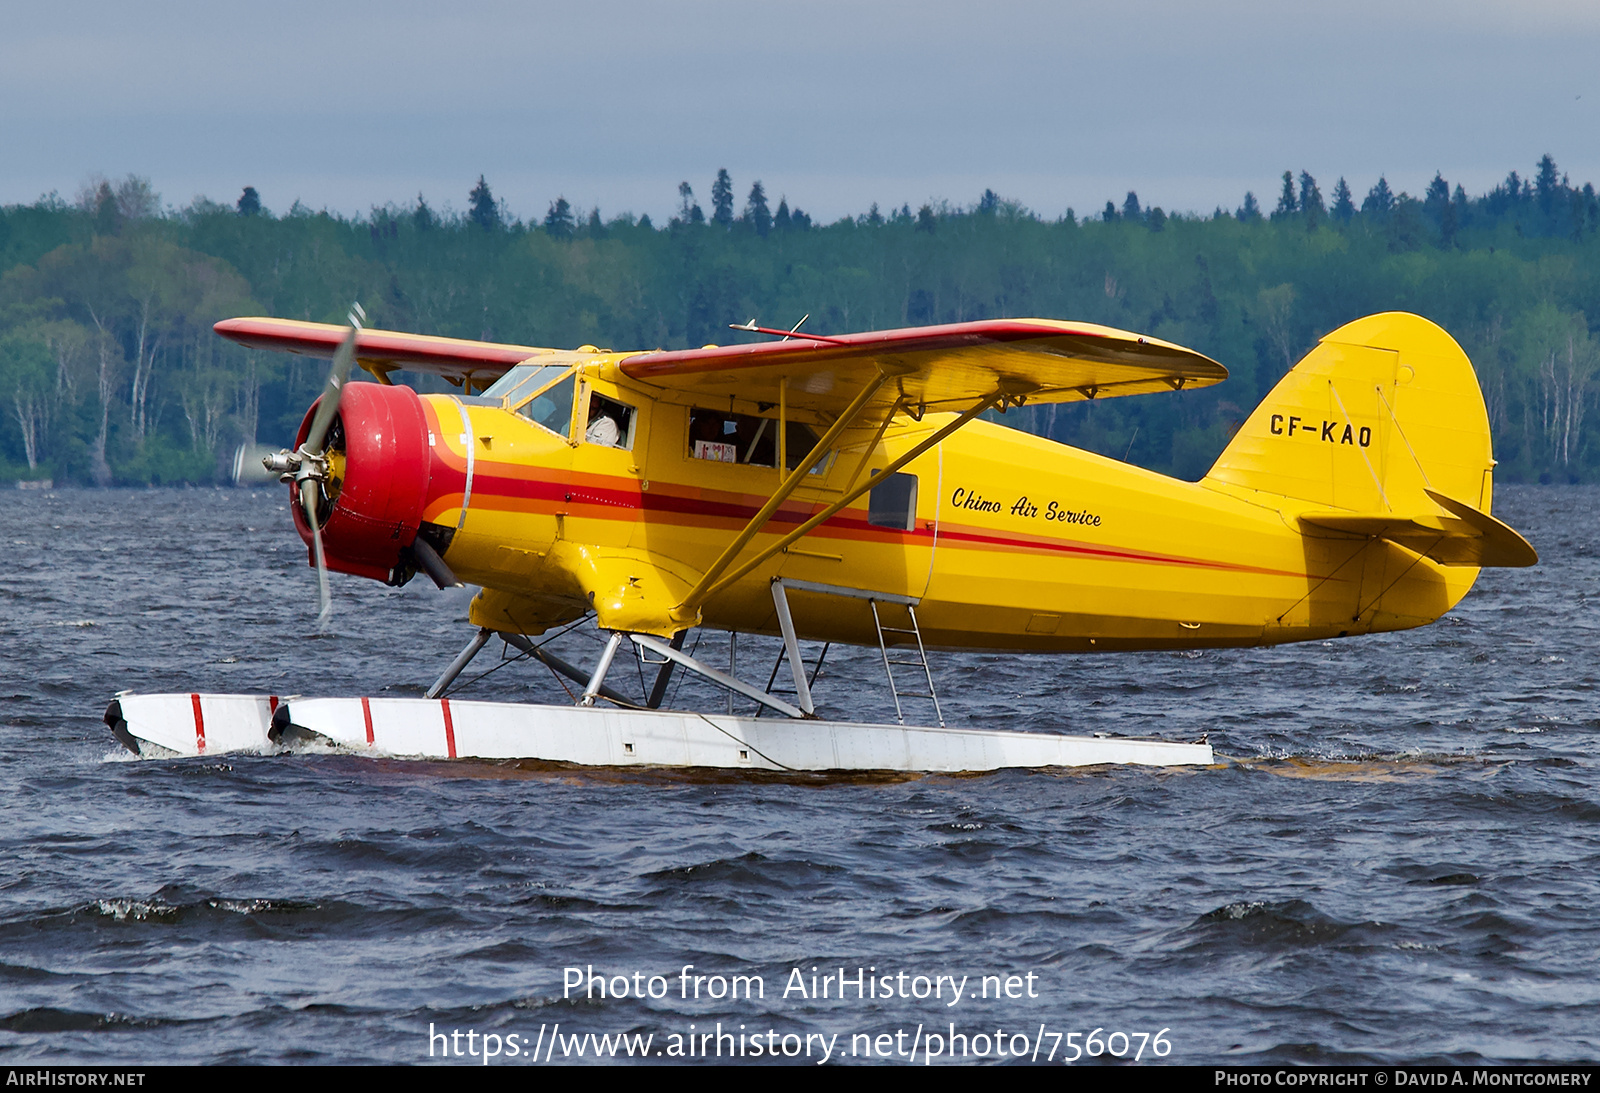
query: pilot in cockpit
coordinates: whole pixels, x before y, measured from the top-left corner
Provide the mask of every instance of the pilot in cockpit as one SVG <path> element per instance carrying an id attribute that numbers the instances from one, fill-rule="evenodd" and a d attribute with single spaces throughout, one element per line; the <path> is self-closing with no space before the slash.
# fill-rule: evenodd
<path id="1" fill-rule="evenodd" d="M 604 408 L 596 402 L 591 405 L 588 424 L 586 430 L 585 439 L 588 443 L 605 446 L 616 447 L 620 436 L 620 431 L 615 419 L 605 412 Z"/>

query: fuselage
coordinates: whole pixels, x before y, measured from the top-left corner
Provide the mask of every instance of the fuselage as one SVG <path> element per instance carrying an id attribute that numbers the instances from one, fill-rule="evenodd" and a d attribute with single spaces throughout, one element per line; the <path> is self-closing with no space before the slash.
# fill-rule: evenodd
<path id="1" fill-rule="evenodd" d="M 1047 652 L 1193 648 L 1300 641 L 1424 625 L 1450 609 L 1472 586 L 1476 568 L 1442 566 L 1385 540 L 1307 529 L 1294 518 L 1305 503 L 1213 482 L 1187 483 L 979 419 L 956 431 L 857 502 L 700 605 L 700 625 L 743 632 L 777 632 L 772 578 L 915 598 L 922 637 L 930 646 Z M 669 633 L 679 626 L 667 613 L 779 487 L 777 406 L 732 398 L 715 403 L 629 380 L 597 355 L 568 374 L 570 412 L 513 406 L 517 399 L 421 395 L 425 450 L 403 459 L 413 480 L 419 458 L 427 466 L 419 514 L 458 577 L 485 590 L 473 603 L 473 622 L 499 630 L 536 633 L 595 609 L 602 627 Z M 950 419 L 946 414 L 850 431 L 747 546 L 742 557 L 754 555 Z M 876 643 L 871 607 L 862 600 L 802 591 L 789 597 L 803 639 Z M 791 413 L 787 447 L 803 446 L 826 425 Z M 601 408 L 621 420 L 587 440 Z M 352 436 L 349 463 L 375 458 Z M 886 605 L 884 625 L 902 625 Z M 336 569 L 340 546 L 329 528 Z"/>

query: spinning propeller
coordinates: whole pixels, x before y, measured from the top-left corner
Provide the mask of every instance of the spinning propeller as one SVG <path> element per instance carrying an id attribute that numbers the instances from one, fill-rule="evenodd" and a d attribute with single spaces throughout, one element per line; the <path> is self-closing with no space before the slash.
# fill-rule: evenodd
<path id="1" fill-rule="evenodd" d="M 358 302 L 348 312 L 350 329 L 334 356 L 317 408 L 304 442 L 296 450 L 285 449 L 262 460 L 268 471 L 279 474 L 281 481 L 295 483 L 297 496 L 311 531 L 319 589 L 318 627 L 322 629 L 331 613 L 331 597 L 318 510 L 323 499 L 332 500 L 327 489 L 330 482 L 329 437 L 338 413 L 341 394 L 354 365 L 357 337 L 366 316 Z"/>

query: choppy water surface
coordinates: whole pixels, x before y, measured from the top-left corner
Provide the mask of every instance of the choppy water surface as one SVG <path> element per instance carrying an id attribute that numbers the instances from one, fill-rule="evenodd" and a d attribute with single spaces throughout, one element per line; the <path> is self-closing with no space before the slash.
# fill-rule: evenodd
<path id="1" fill-rule="evenodd" d="M 936 657 L 951 722 L 1212 740 L 1224 762 L 1204 770 L 1099 769 L 883 780 L 560 771 L 511 764 L 414 762 L 316 754 L 151 761 L 122 756 L 99 717 L 116 690 L 418 694 L 469 634 L 462 597 L 337 577 L 333 633 L 309 638 L 316 592 L 278 491 L 20 493 L 0 501 L 0 712 L 5 825 L 0 837 L 0 1062 L 423 1061 L 430 1029 L 535 1038 L 541 1031 L 654 1034 L 652 1056 L 691 1030 L 830 1037 L 849 1062 L 853 1035 L 955 1033 L 1003 1040 L 1080 1032 L 1164 1033 L 1174 1062 L 1594 1059 L 1600 1051 L 1600 790 L 1595 638 L 1600 490 L 1503 488 L 1496 510 L 1541 549 L 1539 569 L 1489 572 L 1452 616 L 1417 632 L 1277 649 L 1083 658 Z M 1019 975 L 1016 999 L 856 999 L 853 978 L 863 966 L 889 977 Z M 820 697 L 838 714 L 881 720 L 889 709 L 872 655 L 835 654 Z M 604 975 L 662 975 L 663 998 L 563 998 L 563 968 L 591 966 Z M 547 670 L 511 664 L 466 694 L 565 701 Z M 685 964 L 696 974 L 760 976 L 765 1000 L 681 998 Z M 853 977 L 847 998 L 808 999 L 784 986 L 842 967 Z M 747 675 L 770 667 L 770 645 L 750 642 Z M 564 651 L 587 657 L 592 639 L 572 636 Z M 714 661 L 727 655 L 720 635 L 699 650 Z"/>

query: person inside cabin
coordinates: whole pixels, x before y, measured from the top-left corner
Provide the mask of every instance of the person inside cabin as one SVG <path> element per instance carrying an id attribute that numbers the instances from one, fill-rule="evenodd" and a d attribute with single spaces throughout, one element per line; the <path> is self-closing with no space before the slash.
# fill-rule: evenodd
<path id="1" fill-rule="evenodd" d="M 592 398 L 590 404 L 589 417 L 584 440 L 591 444 L 613 447 L 619 446 L 621 431 L 619 424 L 599 398 Z"/>
<path id="2" fill-rule="evenodd" d="M 722 419 L 707 411 L 695 410 L 691 412 L 691 441 L 703 443 L 716 443 L 722 440 Z"/>
<path id="3" fill-rule="evenodd" d="M 738 446 L 729 435 L 728 427 L 733 423 L 727 416 L 714 411 L 694 409 L 690 413 L 691 452 L 694 458 L 731 463 L 737 462 Z"/>

